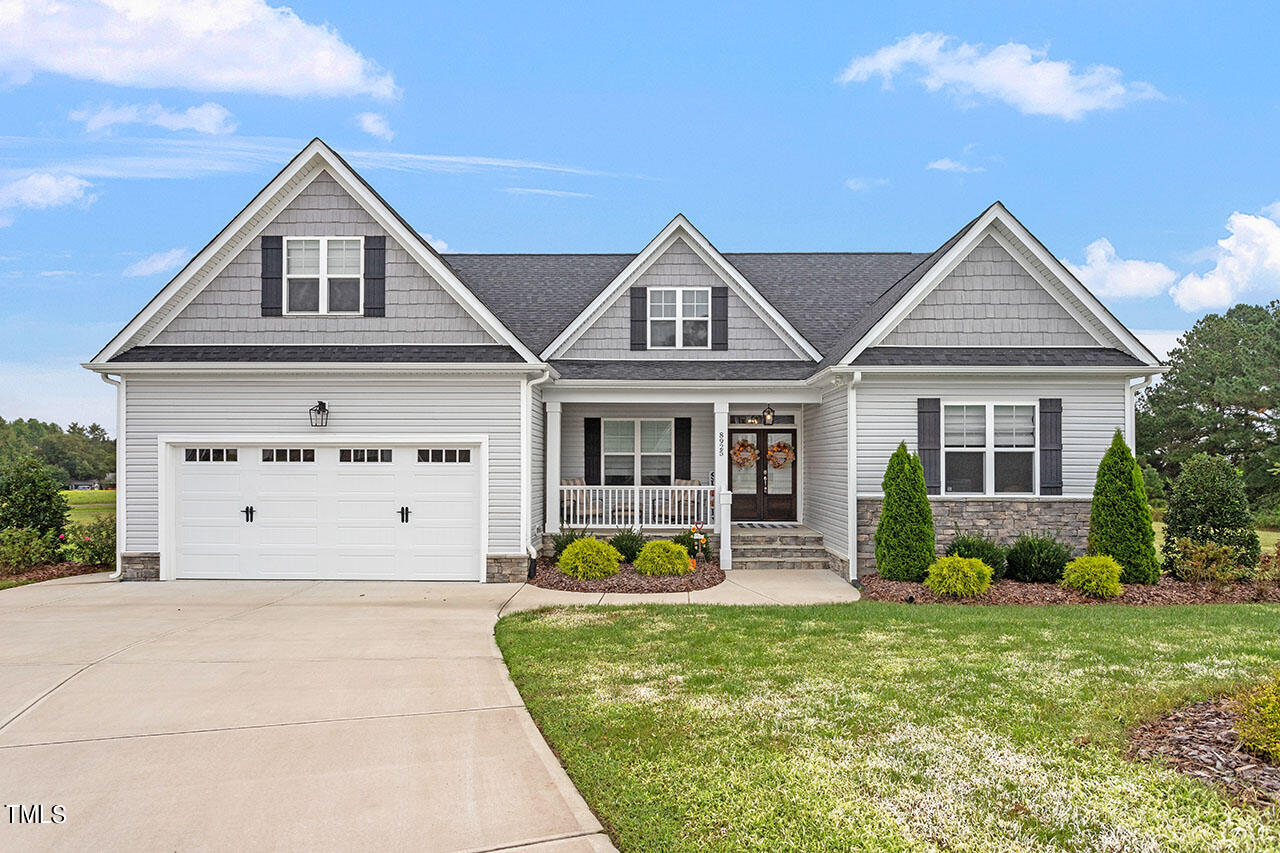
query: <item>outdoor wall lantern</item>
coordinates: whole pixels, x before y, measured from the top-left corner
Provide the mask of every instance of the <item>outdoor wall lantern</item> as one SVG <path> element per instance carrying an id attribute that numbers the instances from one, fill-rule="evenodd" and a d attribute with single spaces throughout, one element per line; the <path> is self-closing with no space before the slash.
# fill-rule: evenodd
<path id="1" fill-rule="evenodd" d="M 767 405 L 762 414 L 762 420 L 765 425 L 773 425 L 775 412 L 773 408 Z"/>
<path id="2" fill-rule="evenodd" d="M 327 424 L 329 410 L 324 401 L 318 401 L 317 404 L 309 409 L 310 422 L 313 427 L 325 427 Z"/>

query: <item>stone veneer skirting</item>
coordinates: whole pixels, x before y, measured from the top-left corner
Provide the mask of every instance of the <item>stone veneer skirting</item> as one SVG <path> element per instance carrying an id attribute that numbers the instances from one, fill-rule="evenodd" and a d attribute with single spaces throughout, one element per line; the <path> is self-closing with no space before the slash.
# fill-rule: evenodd
<path id="1" fill-rule="evenodd" d="M 136 552 L 134 553 L 122 553 L 120 559 L 121 571 L 120 580 L 125 581 L 159 581 L 160 555 L 154 552 Z"/>
<path id="2" fill-rule="evenodd" d="M 1091 509 L 1091 498 L 990 499 L 986 498 L 931 498 L 937 553 L 941 555 L 957 533 L 976 532 L 1007 545 L 1023 533 L 1049 534 L 1067 543 L 1075 554 L 1083 553 L 1086 545 Z M 875 569 L 874 534 L 882 503 L 881 499 L 857 498 L 857 546 L 859 575 L 865 575 Z"/>
<path id="3" fill-rule="evenodd" d="M 486 578 L 488 582 L 523 582 L 528 579 L 530 558 L 526 555 L 518 554 L 511 555 L 489 555 L 487 559 Z"/>

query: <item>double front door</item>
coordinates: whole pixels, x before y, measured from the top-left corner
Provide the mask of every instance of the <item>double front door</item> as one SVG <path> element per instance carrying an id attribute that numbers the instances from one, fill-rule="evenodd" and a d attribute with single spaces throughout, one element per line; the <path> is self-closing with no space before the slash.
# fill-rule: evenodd
<path id="1" fill-rule="evenodd" d="M 730 488 L 733 494 L 731 515 L 734 521 L 797 521 L 797 456 L 796 433 L 795 429 L 759 429 L 747 428 L 730 430 Z"/>

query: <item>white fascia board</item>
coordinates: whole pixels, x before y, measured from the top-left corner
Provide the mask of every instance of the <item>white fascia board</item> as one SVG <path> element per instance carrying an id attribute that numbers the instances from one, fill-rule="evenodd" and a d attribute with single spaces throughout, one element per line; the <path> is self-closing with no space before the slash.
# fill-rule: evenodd
<path id="1" fill-rule="evenodd" d="M 542 358 L 548 359 L 557 357 L 570 347 L 607 309 L 630 283 L 644 273 L 677 239 L 684 238 L 698 256 L 728 284 L 732 284 L 746 302 L 798 356 L 820 362 L 821 355 L 720 253 L 682 214 L 677 214 L 543 351 Z"/>
<path id="2" fill-rule="evenodd" d="M 158 374 L 220 373 L 241 375 L 254 374 L 269 374 L 279 378 L 284 373 L 331 373 L 335 372 L 365 374 L 407 373 L 460 374 L 484 373 L 522 375 L 550 371 L 546 365 L 517 363 L 443 363 L 333 362 L 114 362 L 105 364 L 85 363 L 81 367 L 100 373 L 121 375 Z"/>
<path id="3" fill-rule="evenodd" d="M 705 383 L 670 383 L 666 385 L 635 383 L 605 385 L 588 381 L 562 380 L 544 387 L 544 401 L 564 403 L 657 403 L 712 404 L 723 399 L 738 404 L 793 404 L 821 402 L 822 391 L 799 383 L 784 386 L 745 382 L 716 382 L 711 388 Z"/>
<path id="4" fill-rule="evenodd" d="M 1165 372 L 1168 368 L 1164 366 L 1050 366 L 1023 365 L 1003 366 L 907 366 L 889 365 L 885 366 L 859 366 L 857 370 L 866 375 L 887 374 L 939 374 L 970 374 L 984 376 L 1012 374 L 1035 374 L 1126 375 L 1134 378 Z"/>

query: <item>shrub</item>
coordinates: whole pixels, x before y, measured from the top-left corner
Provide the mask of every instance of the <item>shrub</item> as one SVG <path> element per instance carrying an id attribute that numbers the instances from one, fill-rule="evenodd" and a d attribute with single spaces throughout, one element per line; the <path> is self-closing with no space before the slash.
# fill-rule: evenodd
<path id="1" fill-rule="evenodd" d="M 1239 564 L 1251 569 L 1257 565 L 1260 554 L 1260 543 L 1253 524 L 1241 476 L 1225 458 L 1201 453 L 1193 456 L 1185 462 L 1170 491 L 1168 508 L 1164 518 L 1166 526 L 1162 555 L 1165 571 L 1173 571 L 1180 552 L 1178 540 L 1186 538 L 1196 543 L 1215 543 L 1236 549 Z"/>
<path id="2" fill-rule="evenodd" d="M 551 536 L 551 540 L 554 550 L 554 557 L 558 560 L 562 555 L 565 549 L 576 540 L 586 537 L 586 529 L 576 531 L 570 529 L 566 529 Z"/>
<path id="3" fill-rule="evenodd" d="M 1159 580 L 1160 570 L 1155 553 L 1152 520 L 1142 473 L 1120 431 L 1116 430 L 1111 444 L 1098 467 L 1091 509 L 1087 554 L 1110 556 L 1122 566 L 1122 582 L 1129 583 L 1153 584 Z"/>
<path id="4" fill-rule="evenodd" d="M 61 493 L 62 483 L 51 469 L 33 457 L 27 456 L 14 459 L 0 471 L 0 528 L 24 528 L 56 536 L 64 531 L 69 510 L 66 499 Z"/>
<path id="5" fill-rule="evenodd" d="M 1171 574 L 1179 580 L 1191 583 L 1209 583 L 1219 587 L 1253 576 L 1253 570 L 1241 565 L 1237 548 L 1213 542 L 1197 542 L 1184 537 L 1176 541 L 1177 553 L 1172 566 Z"/>
<path id="6" fill-rule="evenodd" d="M 684 547 L 689 555 L 698 559 L 705 559 L 708 552 L 706 535 L 692 528 L 672 537 L 671 541 Z"/>
<path id="7" fill-rule="evenodd" d="M 1093 597 L 1104 599 L 1114 598 L 1122 594 L 1124 590 L 1121 580 L 1123 568 L 1113 557 L 1103 555 L 1092 555 L 1076 558 L 1067 564 L 1060 584 Z"/>
<path id="8" fill-rule="evenodd" d="M 592 537 L 581 537 L 576 539 L 566 547 L 558 562 L 558 568 L 565 574 L 580 580 L 590 580 L 612 576 L 618 572 L 622 556 L 612 545 Z"/>
<path id="9" fill-rule="evenodd" d="M 923 467 L 918 455 L 909 454 L 904 441 L 891 456 L 882 483 L 884 497 L 875 535 L 875 554 L 876 568 L 880 576 L 890 580 L 923 581 L 936 556 L 933 519 L 925 483 Z"/>
<path id="10" fill-rule="evenodd" d="M 1060 581 L 1070 556 L 1069 546 L 1054 538 L 1042 535 L 1022 534 L 1008 550 L 1006 576 L 1011 579 L 1020 581 L 1050 583 Z"/>
<path id="11" fill-rule="evenodd" d="M 1149 501 L 1163 500 L 1165 497 L 1165 481 L 1163 476 L 1151 466 L 1146 465 L 1141 467 L 1141 471 L 1143 483 Z"/>
<path id="12" fill-rule="evenodd" d="M 11 574 L 23 572 L 41 565 L 57 562 L 59 555 L 59 548 L 56 538 L 53 534 L 27 528 L 7 528 L 0 530 L 0 567 Z"/>
<path id="13" fill-rule="evenodd" d="M 1280 674 L 1243 695 L 1237 702 L 1238 718 L 1236 728 L 1245 747 L 1252 753 L 1273 762 L 1280 762 Z"/>
<path id="14" fill-rule="evenodd" d="M 625 562 L 634 563 L 645 542 L 643 536 L 638 531 L 627 529 L 620 530 L 609 540 L 609 544 L 619 551 Z"/>
<path id="15" fill-rule="evenodd" d="M 693 571 L 688 551 L 681 545 L 673 541 L 655 541 L 645 544 L 634 564 L 638 573 L 651 576 L 658 575 L 683 575 Z"/>
<path id="16" fill-rule="evenodd" d="M 990 540 L 975 532 L 957 535 L 946 548 L 945 555 L 978 559 L 991 568 L 993 581 L 998 581 L 1004 577 L 1006 570 L 1006 548 L 995 541 Z"/>
<path id="17" fill-rule="evenodd" d="M 69 560 L 92 566 L 101 566 L 114 565 L 116 558 L 116 518 L 112 515 L 108 515 L 87 524 L 75 524 L 68 528 L 63 540 L 63 555 Z"/>
<path id="18" fill-rule="evenodd" d="M 1280 585 L 1280 541 L 1276 541 L 1274 554 L 1262 555 L 1254 577 L 1258 595 L 1261 598 Z"/>
<path id="19" fill-rule="evenodd" d="M 930 565 L 923 584 L 939 595 L 958 597 L 971 597 L 979 595 L 987 591 L 992 581 L 993 569 L 979 559 L 954 556 L 943 556 Z"/>

